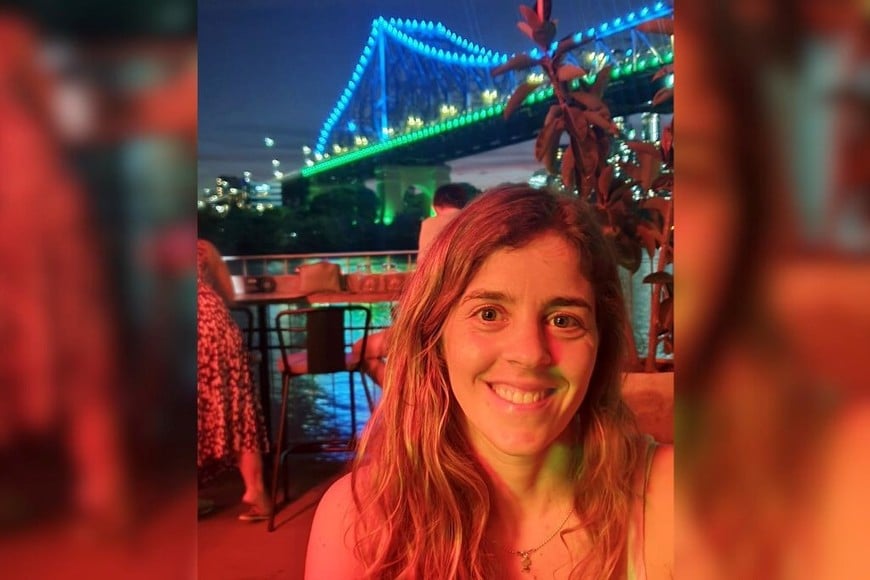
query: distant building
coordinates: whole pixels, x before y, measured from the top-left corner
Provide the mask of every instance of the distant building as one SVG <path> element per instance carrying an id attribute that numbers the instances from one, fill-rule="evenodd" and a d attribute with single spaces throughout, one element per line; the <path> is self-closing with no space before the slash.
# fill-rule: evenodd
<path id="1" fill-rule="evenodd" d="M 283 205 L 281 193 L 281 183 L 276 180 L 269 182 L 258 182 L 250 180 L 250 172 L 245 172 L 245 177 L 222 175 L 216 178 L 214 188 L 206 188 L 201 191 L 198 197 L 198 208 L 212 207 L 220 213 L 228 211 L 229 207 L 248 208 L 262 211 Z"/>

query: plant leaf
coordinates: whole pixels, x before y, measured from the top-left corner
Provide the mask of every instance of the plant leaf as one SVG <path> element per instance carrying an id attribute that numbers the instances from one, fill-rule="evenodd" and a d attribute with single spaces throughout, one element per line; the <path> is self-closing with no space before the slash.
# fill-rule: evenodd
<path id="1" fill-rule="evenodd" d="M 544 122 L 545 127 L 548 123 L 552 123 L 556 119 L 561 119 L 562 115 L 562 108 L 558 105 L 552 105 L 548 110 L 548 112 Z"/>
<path id="2" fill-rule="evenodd" d="M 512 70 L 525 70 L 537 65 L 541 62 L 537 59 L 534 59 L 526 53 L 522 53 L 512 56 L 507 62 L 492 69 L 490 74 L 493 78 Z"/>
<path id="3" fill-rule="evenodd" d="M 598 176 L 598 188 L 599 196 L 601 196 L 605 203 L 608 203 L 610 198 L 610 188 L 612 181 L 614 169 L 612 165 L 606 164 Z"/>
<path id="4" fill-rule="evenodd" d="M 627 141 L 626 145 L 639 156 L 647 155 L 655 157 L 659 157 L 659 150 L 652 144 L 647 142 L 634 140 L 632 141 Z"/>
<path id="5" fill-rule="evenodd" d="M 534 33 L 532 28 L 525 22 L 517 22 L 517 26 L 522 33 L 527 36 L 530 40 L 534 41 Z"/>
<path id="6" fill-rule="evenodd" d="M 561 176 L 563 184 L 566 189 L 571 189 L 575 184 L 575 163 L 572 146 L 569 146 L 564 150 L 561 162 Z"/>
<path id="7" fill-rule="evenodd" d="M 601 98 L 603 95 L 609 83 L 612 66 L 608 65 L 604 67 L 597 73 L 595 82 L 590 88 L 589 92 Z"/>
<path id="8" fill-rule="evenodd" d="M 570 118 L 570 122 L 568 126 L 570 135 L 573 136 L 579 144 L 585 140 L 588 133 L 588 126 L 589 122 L 586 118 L 586 112 L 574 107 L 569 107 L 568 111 Z"/>
<path id="9" fill-rule="evenodd" d="M 591 111 L 586 111 L 585 116 L 588 121 L 593 125 L 599 127 L 606 132 L 614 135 L 618 133 L 618 129 L 614 123 L 609 119 L 602 116 L 599 112 Z"/>
<path id="10" fill-rule="evenodd" d="M 636 228 L 636 232 L 640 242 L 646 250 L 651 260 L 654 257 L 656 248 L 661 237 L 660 232 L 656 229 L 649 226 L 641 222 Z M 643 282 L 647 282 L 645 278 Z"/>
<path id="11" fill-rule="evenodd" d="M 555 165 L 555 151 L 558 146 L 561 135 L 564 129 L 564 122 L 560 119 L 556 119 L 551 123 L 545 124 L 536 141 L 534 154 L 537 160 L 543 163 L 548 172 L 552 174 L 556 172 Z"/>
<path id="12" fill-rule="evenodd" d="M 564 64 L 557 69 L 557 76 L 558 80 L 564 82 L 569 82 L 575 78 L 585 76 L 588 72 L 578 66 L 571 64 Z"/>
<path id="13" fill-rule="evenodd" d="M 552 7 L 552 0 L 536 0 L 537 14 L 540 19 L 545 21 L 550 19 Z"/>
<path id="14" fill-rule="evenodd" d="M 639 161 L 640 177 L 639 182 L 644 191 L 648 191 L 651 187 L 653 182 L 660 173 L 661 171 L 661 163 L 658 157 L 647 155 L 639 155 Z"/>
<path id="15" fill-rule="evenodd" d="M 540 27 L 544 20 L 540 18 L 535 9 L 524 5 L 520 5 L 519 8 L 520 13 L 523 18 L 528 24 L 532 29 L 536 29 Z"/>
<path id="16" fill-rule="evenodd" d="M 615 240 L 616 257 L 619 264 L 633 273 L 637 272 L 641 265 L 642 259 L 642 249 L 636 242 L 624 235 L 619 235 Z"/>
<path id="17" fill-rule="evenodd" d="M 506 120 L 514 111 L 521 106 L 521 105 L 525 98 L 538 86 L 530 83 L 522 82 L 515 90 L 512 94 L 507 103 L 504 110 L 503 115 Z"/>
<path id="18" fill-rule="evenodd" d="M 672 201 L 661 197 L 646 198 L 642 203 L 644 208 L 654 210 L 660 213 L 663 218 L 668 216 L 671 207 Z"/>
<path id="19" fill-rule="evenodd" d="M 654 272 L 647 275 L 642 279 L 642 283 L 657 284 L 661 284 L 668 285 L 673 284 L 673 276 L 671 273 L 664 271 L 657 271 L 659 272 Z"/>
<path id="20" fill-rule="evenodd" d="M 669 64 L 661 67 L 659 69 L 653 76 L 651 80 L 655 81 L 663 77 L 668 74 L 674 73 L 674 68 L 673 64 Z"/>
<path id="21" fill-rule="evenodd" d="M 663 330 L 669 334 L 673 332 L 673 297 L 669 297 L 661 302 L 659 312 L 660 323 Z"/>
<path id="22" fill-rule="evenodd" d="M 546 21 L 537 28 L 533 29 L 533 40 L 545 51 L 547 51 L 556 34 L 556 29 L 555 24 L 551 21 Z"/>
<path id="23" fill-rule="evenodd" d="M 575 100 L 589 110 L 599 112 L 605 108 L 605 105 L 601 98 L 585 91 L 575 91 L 570 94 Z"/>
<path id="24" fill-rule="evenodd" d="M 656 92 L 652 100 L 652 106 L 655 107 L 663 103 L 673 99 L 674 92 L 674 88 L 662 88 Z"/>

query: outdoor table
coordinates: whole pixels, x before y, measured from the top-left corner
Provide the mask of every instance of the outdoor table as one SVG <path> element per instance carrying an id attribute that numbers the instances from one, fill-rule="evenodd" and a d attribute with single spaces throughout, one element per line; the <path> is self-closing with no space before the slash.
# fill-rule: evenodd
<path id="1" fill-rule="evenodd" d="M 257 312 L 255 320 L 260 356 L 259 383 L 261 404 L 268 427 L 270 443 L 273 442 L 271 423 L 272 416 L 271 409 L 271 371 L 269 361 L 269 339 L 270 323 L 268 315 L 268 306 L 276 304 L 284 304 L 301 308 L 320 304 L 393 302 L 399 299 L 400 291 L 360 293 L 356 292 L 336 292 L 302 295 L 297 292 L 277 292 L 235 293 L 235 306 L 254 306 Z"/>

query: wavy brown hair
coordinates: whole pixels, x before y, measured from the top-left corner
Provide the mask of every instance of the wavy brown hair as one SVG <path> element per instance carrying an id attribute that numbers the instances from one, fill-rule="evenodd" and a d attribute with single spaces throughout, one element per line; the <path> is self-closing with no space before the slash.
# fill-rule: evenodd
<path id="1" fill-rule="evenodd" d="M 491 189 L 473 201 L 445 227 L 405 287 L 389 337 L 388 362 L 383 396 L 362 437 L 352 476 L 353 497 L 359 514 L 353 531 L 355 550 L 368 578 L 490 578 L 494 572 L 484 538 L 492 507 L 489 482 L 462 431 L 459 406 L 453 397 L 440 344 L 447 316 L 485 260 L 500 248 L 521 248 L 543 233 L 556 232 L 578 250 L 580 271 L 592 283 L 600 342 L 588 391 L 571 425 L 577 442 L 575 506 L 595 547 L 573 572 L 592 572 L 591 578 L 608 578 L 624 571 L 629 516 L 632 502 L 632 478 L 637 460 L 637 432 L 633 415 L 620 396 L 625 340 L 626 316 L 616 264 L 607 241 L 587 205 L 576 197 L 512 184 Z"/>

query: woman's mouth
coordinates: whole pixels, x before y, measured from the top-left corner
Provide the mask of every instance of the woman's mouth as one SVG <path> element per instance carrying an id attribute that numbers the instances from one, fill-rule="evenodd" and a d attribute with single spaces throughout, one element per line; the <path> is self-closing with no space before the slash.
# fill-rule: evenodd
<path id="1" fill-rule="evenodd" d="M 529 405 L 540 402 L 553 394 L 556 389 L 537 389 L 533 390 L 517 389 L 501 384 L 489 384 L 491 390 L 500 398 L 505 401 L 515 405 Z"/>

